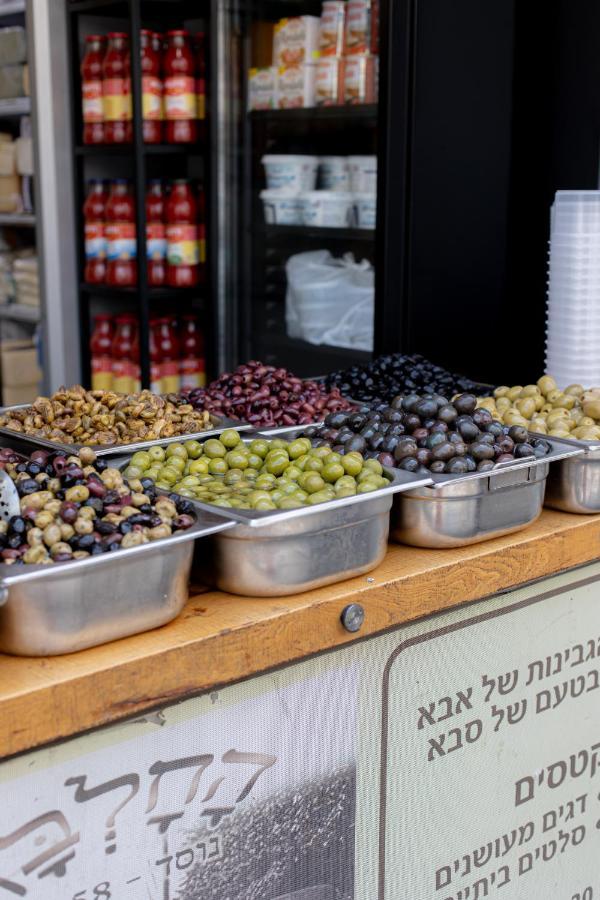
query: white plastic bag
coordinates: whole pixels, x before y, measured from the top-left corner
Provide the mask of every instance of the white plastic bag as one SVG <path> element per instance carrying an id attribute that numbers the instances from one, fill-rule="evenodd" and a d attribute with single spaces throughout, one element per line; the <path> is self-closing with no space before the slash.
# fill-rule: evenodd
<path id="1" fill-rule="evenodd" d="M 316 345 L 322 344 L 369 351 L 373 348 L 374 285 L 374 269 L 366 259 L 357 264 L 352 253 L 346 254 L 342 259 L 334 258 L 328 250 L 321 250 L 297 254 L 288 259 L 286 266 L 288 284 L 286 296 L 286 323 L 288 335 L 293 338 L 299 338 Z"/>

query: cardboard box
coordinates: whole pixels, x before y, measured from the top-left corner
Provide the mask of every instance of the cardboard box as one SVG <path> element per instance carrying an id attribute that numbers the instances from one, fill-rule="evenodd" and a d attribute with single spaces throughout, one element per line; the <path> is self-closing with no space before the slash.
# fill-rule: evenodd
<path id="1" fill-rule="evenodd" d="M 28 137 L 20 137 L 15 141 L 16 151 L 16 167 L 18 174 L 27 176 L 33 176 L 34 172 L 33 164 L 33 145 L 32 138 Z M 0 154 L 2 149 L 0 146 Z"/>
<path id="2" fill-rule="evenodd" d="M 26 403 L 32 403 L 40 393 L 40 384 L 38 382 L 30 384 L 17 386 L 2 386 L 2 401 L 4 406 L 13 406 Z"/>
<path id="3" fill-rule="evenodd" d="M 345 31 L 345 0 L 324 0 L 320 20 L 320 56 L 341 56 L 343 52 Z"/>
<path id="4" fill-rule="evenodd" d="M 14 388 L 36 386 L 33 396 L 35 397 L 37 386 L 42 376 L 38 363 L 37 352 L 31 341 L 13 340 L 5 340 L 0 345 L 0 360 L 4 400 L 6 404 L 6 388 Z M 22 402 L 28 402 L 26 397 Z"/>
<path id="5" fill-rule="evenodd" d="M 18 175 L 11 175 L 9 176 L 0 176 L 0 211 L 5 213 L 20 212 L 22 207 L 21 194 L 21 184 Z"/>
<path id="6" fill-rule="evenodd" d="M 372 43 L 373 15 L 372 0 L 348 0 L 346 11 L 345 38 L 345 54 L 365 54 L 371 51 Z"/>
<path id="7" fill-rule="evenodd" d="M 348 56 L 343 60 L 343 103 L 348 104 L 356 104 L 373 103 L 377 101 L 378 89 L 378 67 L 379 57 L 370 55 Z"/>
<path id="8" fill-rule="evenodd" d="M 300 16 L 298 17 L 282 19 L 275 25 L 273 47 L 273 63 L 279 67 L 290 67 L 316 61 L 319 56 L 320 18 L 313 16 Z"/>
<path id="9" fill-rule="evenodd" d="M 298 108 L 313 107 L 315 103 L 316 73 L 316 65 L 304 64 L 303 65 L 279 68 L 277 82 L 277 107 L 281 109 L 288 108 Z"/>
<path id="10" fill-rule="evenodd" d="M 27 42 L 25 29 L 21 26 L 11 26 L 0 29 L 0 59 L 3 64 L 10 65 L 25 63 L 27 56 Z"/>
<path id="11" fill-rule="evenodd" d="M 20 63 L 15 65 L 4 65 L 0 66 L 0 99 L 6 99 L 19 98 L 27 95 L 29 87 L 27 71 L 25 66 Z"/>
<path id="12" fill-rule="evenodd" d="M 317 106 L 341 105 L 343 103 L 342 90 L 342 60 L 337 57 L 325 56 L 318 61 L 316 68 L 316 76 L 315 101 Z"/>
<path id="13" fill-rule="evenodd" d="M 0 142 L 0 176 L 9 176 L 17 174 L 16 163 L 16 147 L 15 142 Z"/>
<path id="14" fill-rule="evenodd" d="M 277 71 L 276 67 L 271 66 L 264 68 L 253 68 L 249 70 L 248 77 L 248 110 L 256 110 L 275 109 L 277 105 Z"/>

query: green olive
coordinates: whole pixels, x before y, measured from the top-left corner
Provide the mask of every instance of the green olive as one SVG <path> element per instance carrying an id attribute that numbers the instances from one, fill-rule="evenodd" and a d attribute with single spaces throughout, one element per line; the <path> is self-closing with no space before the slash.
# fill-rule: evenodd
<path id="1" fill-rule="evenodd" d="M 130 464 L 134 466 L 139 468 L 144 471 L 150 467 L 152 461 L 149 453 L 145 451 L 139 451 L 134 453 L 131 459 Z"/>
<path id="2" fill-rule="evenodd" d="M 167 483 L 167 485 L 171 485 L 178 481 L 181 473 L 175 468 L 167 465 L 162 468 L 160 475 L 161 482 Z"/>
<path id="3" fill-rule="evenodd" d="M 270 451 L 265 462 L 267 472 L 274 475 L 281 475 L 289 465 L 289 459 L 287 455 L 271 453 Z"/>
<path id="4" fill-rule="evenodd" d="M 300 438 L 290 442 L 288 449 L 290 459 L 297 459 L 309 452 L 311 447 L 310 440 L 306 438 Z"/>
<path id="5" fill-rule="evenodd" d="M 241 469 L 246 469 L 248 466 L 248 460 L 246 455 L 236 449 L 228 451 L 225 457 L 225 461 L 230 468 Z"/>
<path id="6" fill-rule="evenodd" d="M 269 450 L 271 451 L 275 449 L 284 449 L 287 454 L 288 442 L 283 439 L 276 438 L 269 441 Z"/>
<path id="7" fill-rule="evenodd" d="M 188 468 L 189 474 L 207 474 L 209 465 L 209 460 L 204 457 L 199 458 L 191 461 Z"/>
<path id="8" fill-rule="evenodd" d="M 277 502 L 277 506 L 281 509 L 292 509 L 301 508 L 305 505 L 303 502 L 292 496 L 284 496 Z"/>
<path id="9" fill-rule="evenodd" d="M 169 466 L 176 469 L 181 473 L 185 469 L 186 465 L 187 458 L 176 455 L 169 457 L 167 464 Z"/>
<path id="10" fill-rule="evenodd" d="M 234 429 L 225 429 L 220 436 L 220 441 L 226 448 L 231 449 L 235 447 L 240 443 L 241 439 L 239 433 Z"/>
<path id="11" fill-rule="evenodd" d="M 330 463 L 328 459 L 321 472 L 322 478 L 327 482 L 332 484 L 337 482 L 340 478 L 344 476 L 344 470 L 342 465 L 336 462 Z"/>
<path id="12" fill-rule="evenodd" d="M 378 460 L 374 459 L 368 459 L 364 461 L 364 468 L 369 470 L 377 475 L 381 476 L 383 472 L 383 468 L 381 464 Z"/>
<path id="13" fill-rule="evenodd" d="M 323 460 L 321 458 L 314 456 L 309 456 L 304 467 L 304 472 L 321 472 L 324 466 Z"/>
<path id="14" fill-rule="evenodd" d="M 304 474 L 300 485 L 307 493 L 312 494 L 323 490 L 325 486 L 325 482 L 318 472 L 311 471 Z"/>
<path id="15" fill-rule="evenodd" d="M 152 461 L 161 462 L 165 459 L 165 451 L 163 447 L 157 445 L 153 445 L 147 451 Z"/>
<path id="16" fill-rule="evenodd" d="M 359 475 L 363 467 L 363 460 L 361 455 L 352 452 L 342 457 L 342 465 L 344 470 L 347 475 L 355 477 Z"/>
<path id="17" fill-rule="evenodd" d="M 182 443 L 178 442 L 173 443 L 168 445 L 165 452 L 167 459 L 174 456 L 183 458 L 185 461 L 187 458 L 187 453 L 185 448 Z"/>
<path id="18" fill-rule="evenodd" d="M 323 445 L 311 449 L 310 454 L 312 456 L 321 459 L 323 459 L 331 454 L 332 450 L 329 446 Z"/>
<path id="19" fill-rule="evenodd" d="M 258 500 L 253 504 L 253 508 L 260 511 L 272 510 L 277 508 L 274 502 L 270 498 Z"/>
<path id="20" fill-rule="evenodd" d="M 249 446 L 250 452 L 257 455 L 263 459 L 265 458 L 269 450 L 269 445 L 267 441 L 263 439 L 256 439 L 251 442 Z"/>
<path id="21" fill-rule="evenodd" d="M 203 446 L 203 451 L 205 455 L 211 459 L 218 458 L 224 458 L 226 454 L 227 450 L 220 440 L 214 439 L 208 439 Z"/>
<path id="22" fill-rule="evenodd" d="M 356 477 L 357 483 L 360 484 L 367 480 L 372 479 L 374 473 L 368 468 L 364 468 Z"/>
<path id="23" fill-rule="evenodd" d="M 289 465 L 284 472 L 282 477 L 289 481 L 297 481 L 302 473 L 301 469 L 294 465 Z"/>
<path id="24" fill-rule="evenodd" d="M 246 457 L 248 464 L 248 466 L 255 469 L 259 469 L 263 463 L 263 459 L 257 454 L 252 452 L 249 452 Z"/>
<path id="25" fill-rule="evenodd" d="M 199 458 L 202 454 L 202 445 L 196 440 L 190 440 L 183 443 L 186 451 L 188 458 L 195 460 Z"/>
<path id="26" fill-rule="evenodd" d="M 312 492 L 307 501 L 310 505 L 318 504 L 330 501 L 332 499 L 330 494 L 323 490 Z"/>
<path id="27" fill-rule="evenodd" d="M 374 491 L 378 490 L 378 485 L 371 479 L 367 479 L 362 481 L 361 481 L 357 487 L 357 493 L 360 494 Z"/>
<path id="28" fill-rule="evenodd" d="M 144 470 L 143 470 L 137 466 L 129 465 L 124 471 L 123 473 L 126 478 L 130 480 L 137 479 L 144 477 Z"/>

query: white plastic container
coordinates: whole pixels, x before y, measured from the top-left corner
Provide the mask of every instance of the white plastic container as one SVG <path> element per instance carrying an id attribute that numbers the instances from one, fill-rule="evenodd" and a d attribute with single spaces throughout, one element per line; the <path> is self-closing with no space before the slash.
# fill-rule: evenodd
<path id="1" fill-rule="evenodd" d="M 263 156 L 261 160 L 265 168 L 267 185 L 268 189 L 287 189 L 297 191 L 312 191 L 316 185 L 318 157 L 314 156 L 286 154 L 278 155 L 272 154 Z"/>
<path id="2" fill-rule="evenodd" d="M 377 188 L 377 156 L 352 156 L 348 157 L 348 161 L 350 172 L 350 188 L 353 193 L 358 194 L 368 193 L 371 194 L 376 194 Z"/>
<path id="3" fill-rule="evenodd" d="M 376 195 L 371 193 L 364 194 L 354 194 L 354 200 L 356 215 L 356 227 L 363 229 L 375 229 L 376 225 L 376 214 L 377 210 Z"/>
<path id="4" fill-rule="evenodd" d="M 321 190 L 323 191 L 310 191 L 302 194 L 302 214 L 303 224 L 307 226 L 340 228 L 353 227 L 353 195 L 347 192 Z"/>
<path id="5" fill-rule="evenodd" d="M 265 223 L 269 225 L 302 225 L 302 203 L 300 194 L 295 191 L 283 189 L 267 189 L 260 192 L 260 197 L 263 203 Z"/>
<path id="6" fill-rule="evenodd" d="M 350 188 L 350 175 L 348 163 L 348 157 L 340 156 L 323 156 L 319 158 L 319 185 L 323 190 L 348 192 Z"/>

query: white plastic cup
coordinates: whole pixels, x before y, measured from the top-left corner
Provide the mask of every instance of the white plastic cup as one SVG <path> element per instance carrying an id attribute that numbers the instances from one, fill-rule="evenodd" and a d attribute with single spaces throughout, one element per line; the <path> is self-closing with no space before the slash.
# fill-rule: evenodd
<path id="1" fill-rule="evenodd" d="M 318 164 L 318 157 L 306 155 L 280 154 L 270 154 L 262 157 L 261 161 L 265 168 L 267 189 L 285 189 L 298 191 L 309 191 L 315 189 Z"/>
<path id="2" fill-rule="evenodd" d="M 377 156 L 352 156 L 348 157 L 348 162 L 350 173 L 350 189 L 352 193 L 359 194 L 376 194 L 377 190 Z"/>
<path id="3" fill-rule="evenodd" d="M 343 228 L 352 227 L 353 221 L 353 195 L 347 192 L 333 191 L 323 191 L 310 191 L 302 194 L 302 216 L 303 224 L 307 226 Z"/>
<path id="4" fill-rule="evenodd" d="M 302 204 L 300 194 L 292 190 L 278 189 L 265 189 L 260 192 L 260 197 L 263 203 L 265 223 L 269 225 L 302 225 Z"/>
<path id="5" fill-rule="evenodd" d="M 348 157 L 340 156 L 323 156 L 319 158 L 319 185 L 321 189 L 325 190 L 347 192 L 350 190 L 350 172 L 348 162 Z"/>
<path id="6" fill-rule="evenodd" d="M 354 194 L 354 204 L 356 212 L 356 227 L 363 229 L 375 229 L 376 225 L 377 205 L 375 194 L 368 193 L 364 194 Z"/>

